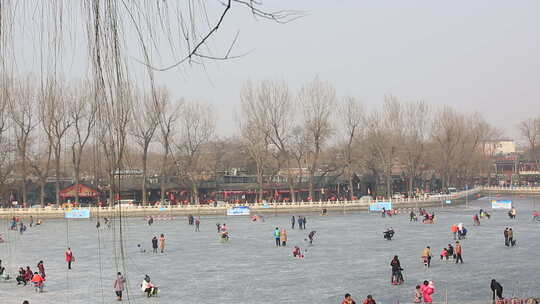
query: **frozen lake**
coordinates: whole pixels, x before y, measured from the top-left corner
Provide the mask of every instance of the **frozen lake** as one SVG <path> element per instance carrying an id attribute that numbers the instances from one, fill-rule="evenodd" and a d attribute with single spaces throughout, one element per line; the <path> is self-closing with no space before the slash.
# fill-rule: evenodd
<path id="1" fill-rule="evenodd" d="M 415 286 L 425 280 L 434 280 L 436 288 L 434 302 L 443 301 L 447 289 L 449 303 L 482 302 L 491 299 L 490 280 L 495 277 L 503 286 L 505 296 L 540 296 L 540 267 L 538 255 L 540 246 L 540 222 L 531 221 L 533 198 L 507 197 L 513 200 L 518 212 L 517 220 L 510 220 L 504 211 L 493 211 L 491 220 L 483 220 L 480 227 L 472 226 L 472 216 L 480 207 L 491 211 L 489 199 L 473 201 L 470 208 L 447 208 L 437 211 L 436 224 L 409 223 L 407 214 L 382 219 L 379 214 L 357 213 L 332 213 L 327 216 L 307 213 L 307 230 L 290 230 L 290 215 L 265 216 L 265 222 L 252 222 L 246 217 L 201 217 L 201 232 L 195 232 L 185 219 L 157 221 L 150 227 L 142 219 L 126 218 L 123 232 L 126 251 L 124 259 L 120 258 L 118 239 L 113 243 L 115 229 L 100 228 L 100 239 L 93 220 L 48 220 L 41 226 L 30 228 L 23 236 L 7 230 L 7 222 L 3 220 L 0 232 L 9 241 L 0 245 L 0 257 L 13 275 L 20 266 L 30 266 L 34 270 L 39 260 L 44 260 L 47 276 L 45 293 L 37 294 L 29 287 L 16 286 L 14 282 L 0 282 L 0 303 L 21 303 L 26 298 L 32 303 L 116 303 L 112 284 L 118 269 L 127 268 L 129 295 L 123 302 L 142 303 L 339 303 L 348 291 L 359 304 L 370 293 L 378 303 L 411 303 Z M 454 244 L 450 231 L 450 224 L 463 222 L 469 230 L 468 240 L 462 241 L 464 265 L 438 261 L 438 253 L 449 243 Z M 405 284 L 396 287 L 390 284 L 390 259 L 398 254 L 404 269 Z M 159 297 L 146 299 L 138 287 L 145 274 L 149 274 L 152 279 L 161 289 Z M 274 227 L 287 227 L 289 241 L 286 247 L 276 248 L 273 238 Z M 165 233 L 167 248 L 164 254 L 151 254 L 151 237 Z M 223 244 L 218 241 L 215 223 L 227 223 L 231 234 L 231 242 Z M 425 270 L 420 257 L 422 249 L 430 245 L 435 256 L 430 269 Z M 503 229 L 508 226 L 513 227 L 517 248 L 504 247 Z M 72 271 L 67 271 L 63 256 L 67 246 L 71 247 L 76 258 Z M 308 249 L 304 260 L 292 258 L 291 252 L 294 244 Z M 384 241 L 382 231 L 391 225 L 397 232 L 392 241 Z M 304 240 L 310 230 L 317 230 L 314 246 L 308 247 Z M 137 243 L 143 244 L 147 252 L 139 253 Z M 540 198 L 536 204 L 540 208 Z"/>

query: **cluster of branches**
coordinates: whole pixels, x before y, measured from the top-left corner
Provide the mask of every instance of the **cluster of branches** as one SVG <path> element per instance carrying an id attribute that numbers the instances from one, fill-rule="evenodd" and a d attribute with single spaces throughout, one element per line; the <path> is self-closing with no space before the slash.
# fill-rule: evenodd
<path id="1" fill-rule="evenodd" d="M 136 169 L 142 172 L 141 187 L 143 204 L 147 203 L 148 177 L 160 176 L 162 201 L 172 178 L 184 181 L 192 196 L 193 204 L 199 200 L 198 190 L 202 182 L 216 179 L 218 172 L 233 168 L 248 168 L 257 178 L 259 200 L 263 199 L 269 176 L 281 175 L 289 186 L 292 200 L 299 184 L 307 184 L 310 199 L 317 199 L 318 177 L 331 173 L 346 176 L 352 190 L 354 177 L 369 176 L 373 181 L 373 192 L 392 194 L 392 178 L 398 173 L 407 179 L 409 196 L 420 186 L 416 181 L 436 178 L 441 180 L 443 188 L 468 184 L 479 174 L 489 176 L 492 166 L 488 143 L 501 136 L 499 131 L 491 126 L 478 114 L 462 114 L 447 106 L 435 110 L 423 101 L 404 102 L 391 95 L 385 98 L 380 108 L 368 111 L 353 97 L 338 97 L 331 83 L 316 78 L 302 86 L 297 92 L 291 92 L 286 83 L 276 81 L 246 82 L 240 93 L 241 108 L 237 135 L 222 140 L 215 136 L 215 115 L 206 103 L 172 99 L 165 87 L 145 92 L 128 83 L 123 84 L 123 94 L 112 103 L 106 102 L 111 96 L 101 98 L 98 90 L 80 85 L 69 85 L 53 81 L 38 86 L 31 78 L 11 79 L 4 77 L 0 102 L 0 188 L 14 180 L 20 183 L 21 201 L 26 202 L 26 180 L 32 178 L 39 183 L 41 190 L 40 200 L 43 205 L 45 199 L 44 188 L 49 179 L 55 181 L 56 202 L 60 202 L 58 181 L 69 177 L 77 185 L 82 178 L 108 187 L 109 197 L 114 198 L 119 188 L 114 182 L 124 169 Z M 527 129 L 524 121 L 522 131 Z M 530 140 L 537 144 L 531 134 Z"/>
<path id="2" fill-rule="evenodd" d="M 533 162 L 536 170 L 540 170 L 540 116 L 529 118 L 520 122 L 518 126 L 521 136 L 525 139 L 526 143 L 526 148 L 528 155 L 529 160 Z"/>
<path id="3" fill-rule="evenodd" d="M 474 176 L 491 168 L 489 155 L 486 151 L 486 143 L 500 137 L 500 132 L 491 126 L 478 114 L 462 114 L 447 106 L 435 110 L 423 101 L 403 102 L 392 96 L 386 97 L 380 109 L 366 111 L 354 97 L 338 98 L 332 85 L 317 78 L 303 86 L 295 95 L 284 82 L 264 81 L 257 83 L 248 82 L 242 90 L 241 97 L 242 102 L 241 135 L 247 153 L 255 164 L 259 185 L 259 197 L 262 197 L 264 184 L 262 176 L 279 168 L 285 169 L 291 192 L 298 176 L 307 176 L 310 199 L 315 199 L 315 175 L 325 174 L 325 169 L 340 171 L 349 179 L 349 189 L 353 189 L 353 176 L 371 175 L 374 179 L 374 186 L 385 185 L 384 194 L 392 195 L 392 176 L 401 171 L 408 180 L 408 191 L 411 196 L 417 187 L 416 181 L 421 178 L 438 176 L 442 181 L 442 187 L 471 183 Z M 349 195 L 352 200 L 353 194 L 350 190 Z"/>
<path id="4" fill-rule="evenodd" d="M 141 185 L 143 196 L 143 203 L 147 203 L 146 189 L 149 169 L 149 153 L 159 154 L 160 162 L 156 162 L 152 172 L 164 176 L 181 175 L 189 178 L 195 191 L 202 176 L 200 172 L 209 171 L 200 167 L 208 164 L 202 158 L 203 150 L 214 136 L 214 120 L 208 106 L 201 102 L 173 101 L 166 89 L 158 88 L 154 94 L 144 93 L 126 84 L 122 98 L 109 105 L 104 98 L 96 98 L 97 92 L 91 88 L 54 82 L 50 82 L 45 86 L 39 86 L 31 79 L 4 79 L 0 101 L 0 184 L 5 198 L 5 187 L 8 183 L 20 185 L 20 202 L 27 202 L 27 179 L 38 181 L 41 190 L 40 201 L 45 204 L 45 185 L 49 179 L 55 181 L 56 202 L 60 202 L 60 180 L 70 178 L 77 184 L 84 178 L 97 183 L 102 176 L 106 177 L 110 197 L 115 198 L 118 188 L 113 181 L 127 168 L 141 169 L 143 173 Z M 177 168 L 177 172 L 171 172 L 171 168 Z M 167 179 L 162 180 L 164 188 Z M 80 200 L 77 192 L 76 201 Z"/>

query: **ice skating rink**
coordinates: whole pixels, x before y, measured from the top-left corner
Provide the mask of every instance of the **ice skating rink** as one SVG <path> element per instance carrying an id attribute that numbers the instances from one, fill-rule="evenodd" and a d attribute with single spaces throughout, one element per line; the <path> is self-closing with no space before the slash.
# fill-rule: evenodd
<path id="1" fill-rule="evenodd" d="M 540 222 L 532 222 L 533 198 L 516 196 L 497 199 L 512 199 L 517 210 L 517 220 L 508 219 L 505 210 L 491 211 L 489 199 L 473 201 L 468 209 L 462 207 L 435 209 L 436 221 L 433 225 L 409 222 L 407 214 L 383 218 L 377 213 L 357 212 L 353 213 L 301 214 L 307 217 L 307 230 L 290 229 L 290 215 L 264 216 L 265 222 L 251 222 L 248 217 L 201 217 L 201 232 L 194 232 L 194 226 L 189 226 L 185 217 L 174 220 L 157 220 L 149 227 L 143 219 L 128 218 L 122 227 L 125 252 L 121 253 L 118 222 L 110 230 L 102 223 L 98 233 L 95 220 L 45 220 L 42 226 L 29 228 L 24 235 L 8 230 L 8 222 L 3 219 L 0 232 L 8 242 L 0 244 L 0 258 L 11 274 L 16 275 L 17 268 L 29 265 L 34 271 L 39 260 L 44 260 L 47 276 L 45 292 L 38 295 L 31 287 L 17 286 L 14 280 L 0 283 L 0 303 L 20 303 L 27 298 L 31 304 L 86 303 L 116 303 L 113 284 L 117 270 L 127 269 L 129 293 L 123 302 L 136 303 L 310 303 L 339 303 L 348 291 L 359 304 L 370 293 L 378 303 L 412 303 L 415 286 L 425 280 L 435 281 L 434 302 L 444 301 L 446 292 L 449 303 L 486 302 L 491 298 L 490 282 L 493 277 L 504 286 L 504 296 L 540 296 Z M 463 222 L 469 231 L 467 239 L 462 241 L 464 265 L 439 261 L 439 253 L 449 243 L 454 244 L 450 231 L 450 224 Z M 405 284 L 398 286 L 390 285 L 390 260 L 397 254 L 404 269 Z M 157 298 L 146 299 L 139 287 L 146 273 L 161 290 Z M 276 247 L 273 238 L 274 227 L 285 227 L 288 232 L 288 247 Z M 151 238 L 162 233 L 166 236 L 166 253 L 151 253 Z M 226 222 L 232 239 L 227 243 L 219 243 L 215 224 Z M 518 246 L 508 249 L 504 244 L 503 229 L 512 226 Z M 430 269 L 425 270 L 420 257 L 424 246 L 431 246 L 434 256 Z M 490 220 L 481 220 L 481 226 L 473 226 L 472 217 L 480 207 L 488 210 L 492 216 Z M 67 271 L 63 253 L 69 245 L 76 259 L 72 271 Z M 291 252 L 295 244 L 306 250 L 305 259 L 293 259 Z M 382 231 L 391 226 L 397 233 L 392 241 L 384 241 Z M 313 246 L 309 246 L 305 240 L 312 229 L 317 231 Z M 136 244 L 142 244 L 146 251 L 140 254 Z"/>

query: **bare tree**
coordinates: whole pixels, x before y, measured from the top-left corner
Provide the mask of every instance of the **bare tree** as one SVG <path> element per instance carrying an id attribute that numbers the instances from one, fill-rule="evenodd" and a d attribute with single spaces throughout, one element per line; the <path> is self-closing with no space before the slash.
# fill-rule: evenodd
<path id="1" fill-rule="evenodd" d="M 208 169 L 204 161 L 204 146 L 208 144 L 211 139 L 214 135 L 215 129 L 214 121 L 210 107 L 201 103 L 193 102 L 189 102 L 184 105 L 179 124 L 180 133 L 178 139 L 175 144 L 177 160 L 176 162 L 179 167 L 180 172 L 184 172 L 191 184 L 191 204 L 198 204 L 199 200 L 199 184 L 206 174 Z"/>
<path id="2" fill-rule="evenodd" d="M 34 175 L 37 179 L 39 184 L 40 192 L 39 196 L 40 200 L 40 204 L 42 208 L 45 206 L 45 190 L 48 178 L 50 176 L 50 172 L 49 172 L 52 159 L 53 149 L 52 143 L 48 142 L 45 147 L 46 151 L 37 151 L 34 153 L 30 153 L 28 161 Z"/>
<path id="3" fill-rule="evenodd" d="M 320 155 L 322 150 L 332 133 L 331 118 L 332 109 L 335 107 L 336 95 L 335 90 L 331 84 L 316 78 L 313 81 L 303 86 L 298 94 L 299 102 L 302 106 L 304 123 L 304 127 L 309 135 L 312 148 L 310 149 L 308 167 L 309 167 L 308 186 L 309 196 L 314 200 L 314 181 L 318 168 Z"/>
<path id="4" fill-rule="evenodd" d="M 403 128 L 403 138 L 401 148 L 400 150 L 401 160 L 405 166 L 405 170 L 408 178 L 408 196 L 411 197 L 413 193 L 415 184 L 415 180 L 418 176 L 420 167 L 425 163 L 426 145 L 428 138 L 428 129 L 430 121 L 430 109 L 428 105 L 422 101 L 417 102 L 411 102 L 404 105 Z"/>
<path id="5" fill-rule="evenodd" d="M 431 137 L 435 144 L 435 150 L 432 152 L 439 156 L 438 158 L 437 165 L 440 175 L 443 189 L 451 185 L 452 164 L 455 160 L 457 147 L 461 136 L 463 136 L 463 131 L 462 127 L 464 123 L 463 117 L 456 112 L 452 108 L 445 106 L 439 110 L 433 118 L 431 129 Z"/>
<path id="6" fill-rule="evenodd" d="M 71 107 L 69 114 L 73 125 L 72 131 L 71 158 L 73 169 L 74 182 L 77 188 L 80 183 L 81 166 L 82 156 L 85 150 L 87 143 L 90 138 L 96 124 L 98 108 L 96 103 L 92 96 L 93 93 L 89 90 L 81 89 L 74 97 L 72 100 Z M 79 205 L 79 189 L 76 189 L 75 194 L 75 203 Z"/>
<path id="7" fill-rule="evenodd" d="M 364 136 L 364 124 L 365 120 L 364 111 L 360 103 L 354 97 L 345 97 L 340 107 L 340 114 L 341 129 L 344 136 L 343 151 L 345 163 L 345 172 L 348 179 L 349 195 L 349 199 L 353 201 L 354 193 L 353 181 L 355 165 L 358 161 L 355 157 L 355 147 L 359 139 Z"/>
<path id="8" fill-rule="evenodd" d="M 269 155 L 269 141 L 265 133 L 258 128 L 254 122 L 248 120 L 246 123 L 241 125 L 240 128 L 244 146 L 250 158 L 255 162 L 258 188 L 258 194 L 257 201 L 262 202 L 264 195 L 264 174 Z"/>
<path id="9" fill-rule="evenodd" d="M 61 157 L 63 145 L 63 141 L 73 123 L 69 114 L 69 108 L 73 97 L 70 93 L 68 87 L 60 87 L 55 81 L 51 79 L 47 81 L 46 86 L 43 90 L 41 98 L 42 99 L 43 107 L 42 124 L 44 124 L 44 130 L 50 139 L 50 142 L 53 148 L 55 171 L 55 191 L 56 203 L 60 205 L 60 185 L 59 181 L 61 173 Z"/>
<path id="10" fill-rule="evenodd" d="M 540 170 L 539 146 L 540 144 L 540 117 L 535 117 L 533 118 L 525 119 L 519 123 L 519 129 L 521 136 L 528 142 L 529 158 L 534 161 L 536 166 L 536 170 Z"/>
<path id="11" fill-rule="evenodd" d="M 113 92 L 115 95 L 110 95 L 104 98 L 98 91 L 95 96 L 98 106 L 96 125 L 98 129 L 98 139 L 101 145 L 101 148 L 106 158 L 106 165 L 109 177 L 109 203 L 111 207 L 119 190 L 119 185 L 115 185 L 115 177 L 120 176 L 124 167 L 123 163 L 127 145 L 128 124 L 131 117 L 133 98 L 133 91 L 128 84 L 124 84 L 124 86 L 116 88 L 122 92 Z"/>
<path id="12" fill-rule="evenodd" d="M 32 132 L 39 123 L 39 118 L 36 114 L 35 105 L 39 103 L 36 100 L 36 90 L 29 78 L 24 81 L 18 81 L 14 83 L 15 87 L 12 94 L 6 96 L 9 106 L 11 119 L 14 124 L 14 131 L 17 143 L 17 148 L 20 164 L 21 187 L 22 197 L 22 203 L 27 203 L 27 192 L 26 183 L 28 175 L 28 154 L 30 137 Z"/>
<path id="13" fill-rule="evenodd" d="M 387 96 L 385 98 L 381 112 L 373 111 L 368 117 L 367 128 L 367 141 L 380 164 L 384 175 L 384 183 L 386 187 L 385 194 L 388 198 L 392 195 L 393 187 L 392 173 L 401 143 L 402 138 L 403 114 L 402 104 L 393 96 Z"/>
<path id="14" fill-rule="evenodd" d="M 153 95 L 149 95 L 147 94 L 135 99 L 136 100 L 134 104 L 135 108 L 132 112 L 132 121 L 130 125 L 131 133 L 134 138 L 135 143 L 142 153 L 142 192 L 142 204 L 147 206 L 147 170 L 149 146 L 154 139 L 154 135 L 160 121 L 159 112 L 159 103 L 156 99 L 160 97 Z"/>
<path id="15" fill-rule="evenodd" d="M 9 117 L 10 115 L 9 110 L 8 95 L 11 94 L 10 90 L 12 89 L 11 82 L 4 73 L 0 72 L 1 76 L 0 81 L 0 198 L 2 201 L 6 201 L 5 197 L 6 195 L 6 182 L 11 175 L 15 167 L 14 163 L 10 157 L 14 149 L 13 150 L 14 143 L 10 139 L 8 132 L 10 131 L 9 124 Z"/>
<path id="16" fill-rule="evenodd" d="M 177 122 L 180 112 L 180 108 L 184 101 L 179 101 L 176 103 L 172 103 L 167 90 L 161 90 L 158 99 L 159 121 L 159 128 L 160 134 L 159 139 L 162 149 L 162 155 L 160 173 L 161 171 L 160 186 L 160 199 L 163 204 L 165 200 L 166 185 L 169 181 L 170 161 L 171 146 L 173 138 L 174 132 L 177 126 Z"/>
<path id="17" fill-rule="evenodd" d="M 287 179 L 292 202 L 296 200 L 294 188 L 294 175 L 291 166 L 291 157 L 289 147 L 289 142 L 291 135 L 291 124 L 294 115 L 295 105 L 291 97 L 288 86 L 284 82 L 264 81 L 256 85 L 250 82 L 246 83 L 243 89 L 242 107 L 246 117 L 259 131 L 263 133 L 273 147 L 278 152 L 274 154 L 278 165 L 285 164 L 287 173 Z"/>

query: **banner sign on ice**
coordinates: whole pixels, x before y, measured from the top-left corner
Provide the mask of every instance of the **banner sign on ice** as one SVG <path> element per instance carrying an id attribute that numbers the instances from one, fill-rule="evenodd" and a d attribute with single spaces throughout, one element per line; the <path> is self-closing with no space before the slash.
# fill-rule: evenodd
<path id="1" fill-rule="evenodd" d="M 491 205 L 492 209 L 511 209 L 512 207 L 512 201 L 510 200 L 493 200 L 491 201 L 492 207 Z"/>
<path id="2" fill-rule="evenodd" d="M 392 208 L 392 203 L 390 202 L 378 202 L 374 203 L 370 203 L 369 207 L 369 211 L 382 211 L 384 207 L 385 210 L 391 210 Z"/>
<path id="3" fill-rule="evenodd" d="M 239 207 L 235 207 L 227 209 L 227 215 L 250 215 L 250 211 L 249 207 L 245 206 L 237 206 Z"/>
<path id="4" fill-rule="evenodd" d="M 80 219 L 86 219 L 90 218 L 90 210 L 88 209 L 67 209 L 69 210 L 65 211 L 65 218 Z"/>
<path id="5" fill-rule="evenodd" d="M 447 204 L 451 204 L 453 202 L 450 200 L 445 200 L 446 205 Z"/>

